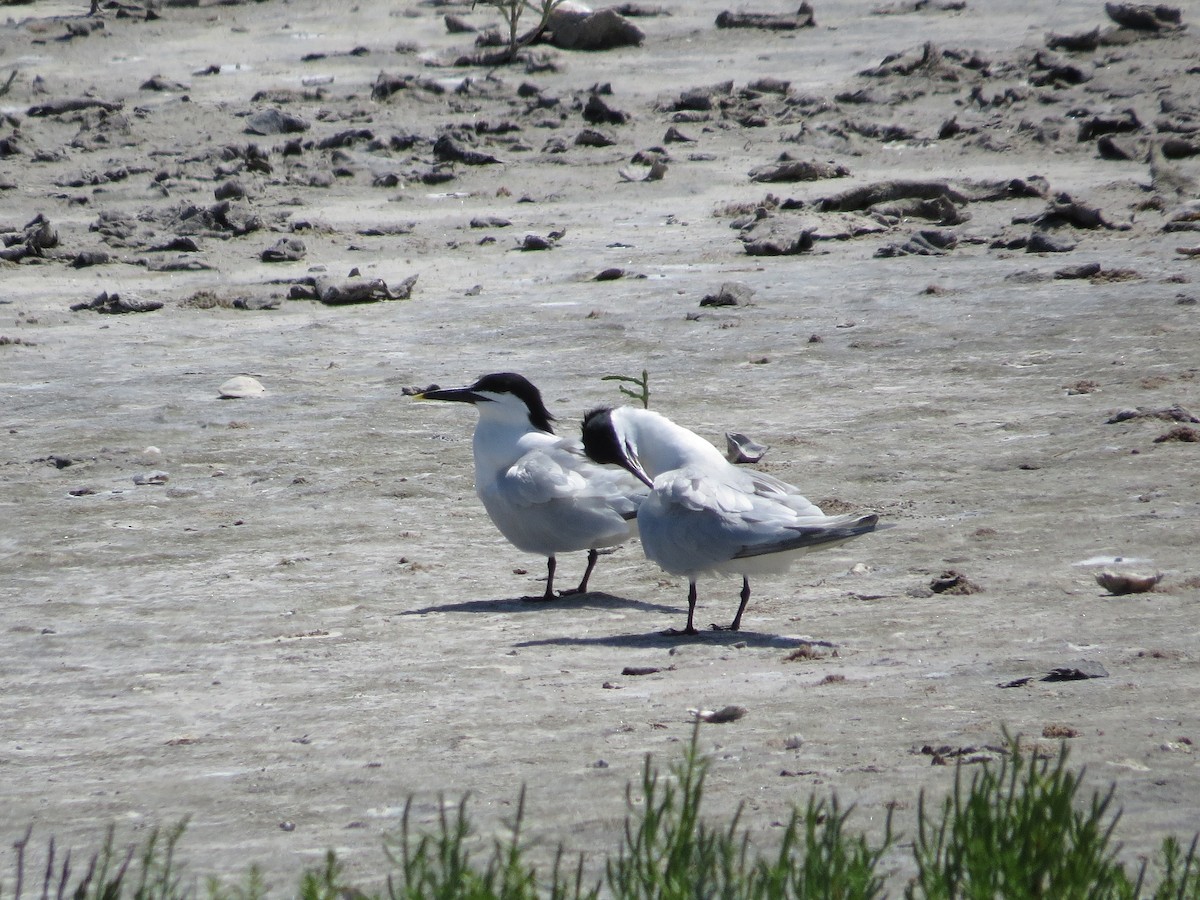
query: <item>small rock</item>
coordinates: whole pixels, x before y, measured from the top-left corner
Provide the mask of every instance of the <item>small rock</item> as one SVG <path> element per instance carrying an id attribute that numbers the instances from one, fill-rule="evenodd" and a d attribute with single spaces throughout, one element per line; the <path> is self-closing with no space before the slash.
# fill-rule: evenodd
<path id="1" fill-rule="evenodd" d="M 306 254 L 306 248 L 303 242 L 297 238 L 281 238 L 273 245 L 262 252 L 261 256 L 262 262 L 292 262 L 302 260 Z"/>
<path id="2" fill-rule="evenodd" d="M 527 251 L 535 251 L 548 250 L 554 248 L 554 242 L 546 238 L 533 234 L 527 234 L 519 247 L 520 250 Z"/>
<path id="3" fill-rule="evenodd" d="M 214 191 L 215 200 L 232 200 L 245 198 L 247 192 L 243 184 L 236 179 L 230 179 L 217 187 Z"/>
<path id="4" fill-rule="evenodd" d="M 1185 425 L 1177 425 L 1153 440 L 1154 443 L 1181 442 L 1195 443 L 1200 442 L 1200 433 L 1195 429 Z"/>
<path id="5" fill-rule="evenodd" d="M 105 314 L 116 314 L 153 311 L 162 308 L 164 304 L 160 301 L 145 300 L 131 296 L 123 296 L 119 294 L 103 292 L 90 302 L 74 304 L 69 308 L 73 311 L 90 310 Z"/>
<path id="6" fill-rule="evenodd" d="M 1053 235 L 1040 231 L 1035 231 L 1030 237 L 1026 245 L 1026 252 L 1035 253 L 1050 252 L 1054 253 L 1069 252 L 1076 248 L 1077 243 L 1068 239 Z"/>
<path id="7" fill-rule="evenodd" d="M 930 582 L 930 589 L 936 593 L 943 593 L 963 595 L 968 595 L 980 592 L 982 588 L 964 575 L 954 570 L 948 570 Z"/>
<path id="8" fill-rule="evenodd" d="M 623 47 L 640 46 L 645 37 L 643 32 L 615 9 L 602 9 L 593 12 L 579 9 L 578 5 L 564 4 L 561 8 L 554 10 L 547 21 L 546 38 L 551 45 L 564 50 L 599 51 Z"/>
<path id="9" fill-rule="evenodd" d="M 158 470 L 147 473 L 140 473 L 132 477 L 134 484 L 139 485 L 160 485 L 165 484 L 169 481 L 169 477 L 168 473 Z"/>
<path id="10" fill-rule="evenodd" d="M 1085 279 L 1098 275 L 1101 271 L 1101 264 L 1097 262 L 1092 262 L 1074 266 L 1066 267 L 1055 271 L 1054 278 L 1062 280 Z"/>
<path id="11" fill-rule="evenodd" d="M 741 282 L 724 282 L 716 293 L 707 295 L 700 301 L 700 306 L 725 306 L 748 305 L 754 294 L 753 288 Z"/>
<path id="12" fill-rule="evenodd" d="M 305 132 L 310 128 L 310 123 L 296 115 L 284 112 L 277 108 L 268 108 L 248 117 L 245 130 L 251 133 L 262 135 L 269 135 Z"/>
<path id="13" fill-rule="evenodd" d="M 1045 676 L 1040 680 L 1048 682 L 1083 680 L 1108 677 L 1109 673 L 1103 665 L 1095 661 L 1084 660 L 1072 664 L 1055 667 Z"/>
<path id="14" fill-rule="evenodd" d="M 219 388 L 219 396 L 223 399 L 239 399 L 260 396 L 266 393 L 265 387 L 256 379 L 250 376 L 240 375 L 225 381 Z"/>
<path id="15" fill-rule="evenodd" d="M 584 120 L 593 125 L 604 124 L 617 125 L 626 123 L 629 119 L 629 114 L 612 107 L 599 97 L 598 93 L 592 92 L 583 108 L 582 113 Z"/>
<path id="16" fill-rule="evenodd" d="M 71 262 L 72 268 L 82 268 L 106 264 L 112 261 L 112 257 L 108 252 L 101 250 L 83 250 L 78 253 Z"/>
<path id="17" fill-rule="evenodd" d="M 1164 576 L 1161 572 L 1153 575 L 1145 575 L 1130 573 L 1121 573 L 1105 570 L 1095 574 L 1095 578 L 1098 584 L 1114 595 L 1123 595 L 1153 591 Z"/>
<path id="18" fill-rule="evenodd" d="M 716 711 L 708 710 L 689 710 L 695 717 L 701 721 L 714 724 L 730 723 L 738 720 L 746 715 L 747 711 L 744 707 L 733 705 L 728 705 Z"/>

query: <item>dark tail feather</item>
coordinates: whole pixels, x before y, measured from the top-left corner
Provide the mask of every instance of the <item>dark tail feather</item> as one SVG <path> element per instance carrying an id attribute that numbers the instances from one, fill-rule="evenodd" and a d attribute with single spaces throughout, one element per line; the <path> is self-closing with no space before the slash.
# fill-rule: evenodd
<path id="1" fill-rule="evenodd" d="M 806 548 L 814 548 L 824 545 L 841 543 L 876 530 L 878 523 L 878 516 L 873 513 L 835 527 L 798 527 L 794 529 L 795 535 L 774 543 L 743 547 L 733 558 L 747 558 L 767 554 Z"/>

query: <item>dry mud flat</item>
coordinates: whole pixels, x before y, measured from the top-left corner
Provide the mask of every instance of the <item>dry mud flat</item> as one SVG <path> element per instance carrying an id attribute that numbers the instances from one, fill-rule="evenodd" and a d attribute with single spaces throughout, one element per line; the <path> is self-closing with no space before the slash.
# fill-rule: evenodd
<path id="1" fill-rule="evenodd" d="M 531 840 L 600 859 L 618 843 L 625 796 L 647 753 L 666 766 L 691 734 L 692 709 L 745 708 L 738 720 L 704 727 L 713 814 L 741 805 L 762 839 L 814 790 L 858 805 L 852 824 L 877 831 L 890 804 L 910 835 L 917 790 L 945 791 L 957 752 L 987 756 L 1005 727 L 1055 749 L 1062 735 L 1098 787 L 1115 780 L 1129 859 L 1200 821 L 1197 625 L 1197 326 L 1194 198 L 1200 89 L 1192 24 L 1120 28 L 1094 2 L 912 6 L 841 2 L 799 29 L 716 28 L 721 3 L 668 3 L 635 18 L 642 46 L 588 54 L 533 47 L 528 68 L 455 66 L 472 36 L 446 31 L 447 12 L 484 27 L 489 17 L 464 5 L 269 3 L 78 14 L 72 3 L 9 7 L 0 38 L 0 223 L 6 243 L 0 277 L 0 585 L 0 789 L 13 840 L 30 824 L 63 846 L 93 847 L 110 821 L 123 841 L 190 816 L 183 852 L 196 875 L 258 863 L 281 891 L 333 846 L 369 887 L 408 796 L 422 824 L 467 790 L 482 831 L 501 826 L 526 783 Z M 544 562 L 519 555 L 496 534 L 471 492 L 469 411 L 410 402 L 403 390 L 512 368 L 539 382 L 567 434 L 587 407 L 621 398 L 601 376 L 650 371 L 653 406 L 716 441 L 733 429 L 771 446 L 762 466 L 828 504 L 875 509 L 897 527 L 814 559 L 802 572 L 757 584 L 741 633 L 678 641 L 658 633 L 683 618 L 685 586 L 646 565 L 635 543 L 601 559 L 590 596 L 541 607 L 507 599 L 536 591 Z M 1102 569 L 1164 576 L 1151 593 L 1112 596 L 1093 577 Z M 700 621 L 728 619 L 737 584 L 702 583 Z M 219 400 L 219 386 L 243 373 L 266 387 L 261 397 Z M 1106 677 L 1042 680 L 1055 669 Z M 583 559 L 561 559 L 567 583 Z"/>

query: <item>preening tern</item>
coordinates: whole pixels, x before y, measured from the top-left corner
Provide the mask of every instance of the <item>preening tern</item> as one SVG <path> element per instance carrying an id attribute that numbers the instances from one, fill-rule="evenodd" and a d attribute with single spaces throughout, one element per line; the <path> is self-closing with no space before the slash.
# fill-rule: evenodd
<path id="1" fill-rule="evenodd" d="M 728 629 L 713 625 L 714 630 L 738 631 L 750 594 L 749 575 L 785 572 L 801 553 L 833 546 L 876 529 L 877 515 L 826 515 L 792 486 L 764 473 L 735 468 L 706 440 L 655 412 L 631 407 L 595 409 L 587 414 L 582 427 L 585 452 L 596 462 L 622 466 L 652 489 L 638 511 L 638 527 L 645 555 L 667 572 L 689 578 L 687 627 L 681 632 L 673 630 L 667 634 L 695 634 L 696 579 L 703 573 L 742 574 L 743 584 L 737 613 Z"/>
<path id="2" fill-rule="evenodd" d="M 429 390 L 416 395 L 416 399 L 465 402 L 475 405 L 479 415 L 473 438 L 476 492 L 493 522 L 501 532 L 519 550 L 548 557 L 545 594 L 528 600 L 553 600 L 554 586 L 557 553 L 588 550 L 587 566 L 578 587 L 560 595 L 584 593 L 598 556 L 597 549 L 622 543 L 636 532 L 636 512 L 648 490 L 621 468 L 600 466 L 587 459 L 578 441 L 557 436 L 539 390 L 521 374 L 497 373 L 484 376 L 467 388 Z"/>

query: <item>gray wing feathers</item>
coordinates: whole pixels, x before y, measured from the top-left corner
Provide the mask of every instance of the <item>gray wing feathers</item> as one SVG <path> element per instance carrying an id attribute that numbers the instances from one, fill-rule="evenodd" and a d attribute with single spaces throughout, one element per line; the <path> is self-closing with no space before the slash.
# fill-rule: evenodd
<path id="1" fill-rule="evenodd" d="M 875 530 L 879 516 L 872 514 L 859 517 L 844 517 L 819 524 L 789 526 L 784 534 L 776 540 L 744 546 L 734 554 L 734 558 L 748 558 L 761 555 L 815 547 L 842 542 Z"/>

